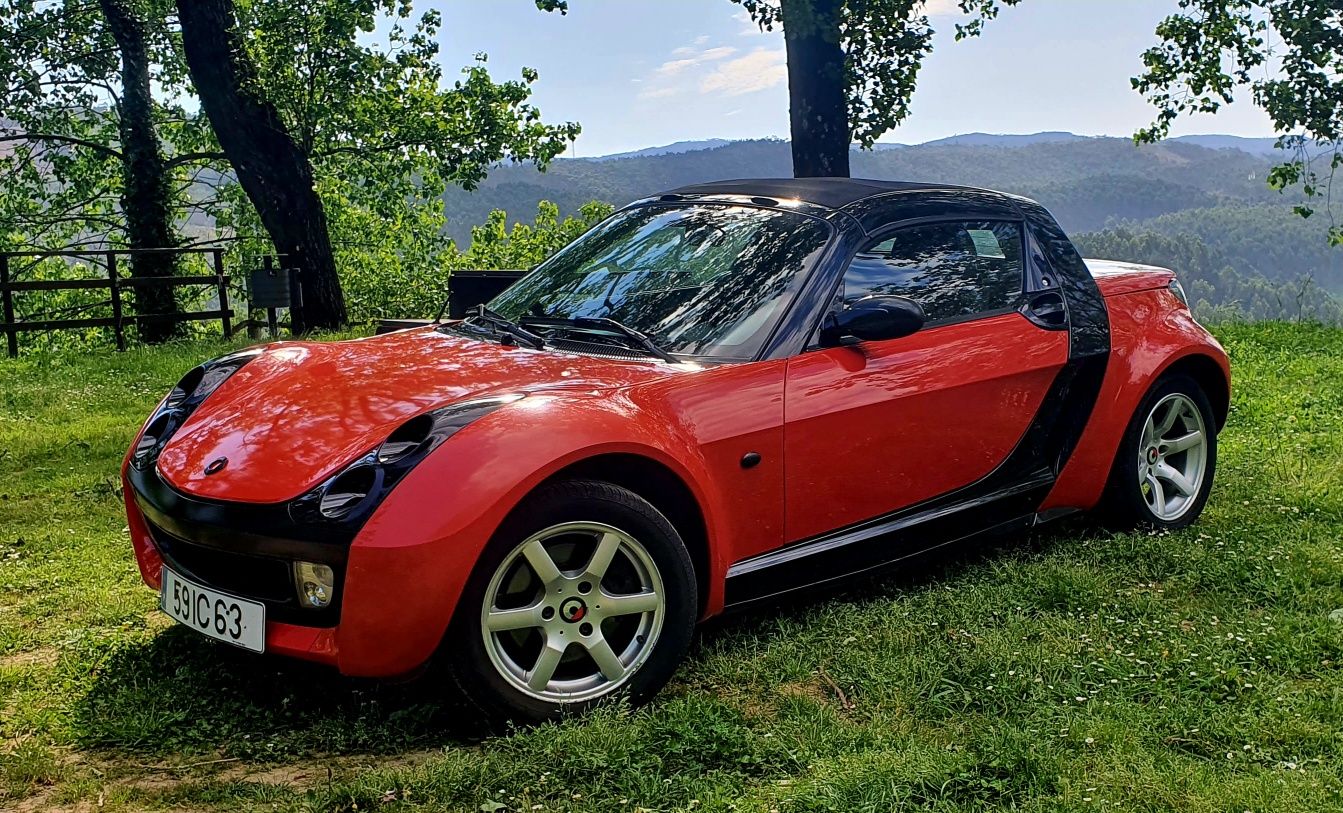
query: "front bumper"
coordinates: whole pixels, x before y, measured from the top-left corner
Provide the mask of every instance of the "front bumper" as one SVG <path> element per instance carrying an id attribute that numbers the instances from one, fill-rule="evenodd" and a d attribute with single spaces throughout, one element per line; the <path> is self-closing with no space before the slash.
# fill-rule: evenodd
<path id="1" fill-rule="evenodd" d="M 142 471 L 128 465 L 123 468 L 124 498 L 133 545 L 143 580 L 156 590 L 161 588 L 161 568 L 165 562 L 201 584 L 262 602 L 267 607 L 266 652 L 330 665 L 349 676 L 388 678 L 413 674 L 429 660 L 440 645 L 476 558 L 501 518 L 498 514 L 472 515 L 470 522 L 444 527 L 443 518 L 461 519 L 450 511 L 425 511 L 425 506 L 441 506 L 441 481 L 429 472 L 413 472 L 358 530 L 296 524 L 283 506 L 199 500 L 174 490 L 152 468 Z M 329 564 L 337 574 L 337 597 L 332 607 L 320 612 L 299 607 L 289 568 L 295 559 Z M 268 567 L 272 574 L 252 582 L 253 566 Z M 286 574 L 283 588 L 276 573 Z"/>
<path id="2" fill-rule="evenodd" d="M 259 506 L 195 500 L 172 489 L 152 469 L 143 471 L 127 466 L 122 479 L 130 533 L 142 579 L 157 591 L 161 585 L 161 567 L 166 563 L 176 572 L 207 586 L 265 604 L 267 615 L 266 648 L 268 652 L 339 666 L 336 642 L 344 590 L 343 577 L 350 542 L 340 539 L 318 540 L 291 533 L 282 506 Z M 327 608 L 315 609 L 300 607 L 292 574 L 293 560 L 327 563 L 337 573 L 335 601 Z"/>

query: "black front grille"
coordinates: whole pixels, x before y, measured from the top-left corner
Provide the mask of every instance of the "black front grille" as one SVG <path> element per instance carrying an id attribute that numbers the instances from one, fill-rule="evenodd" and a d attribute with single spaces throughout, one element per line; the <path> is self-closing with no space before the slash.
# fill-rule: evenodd
<path id="1" fill-rule="evenodd" d="M 267 619 L 311 626 L 330 626 L 338 621 L 341 577 L 340 569 L 336 568 L 336 600 L 331 607 L 318 610 L 300 606 L 297 599 L 290 560 L 236 552 L 200 545 L 177 537 L 148 521 L 149 530 L 164 561 L 176 572 L 205 586 L 266 604 Z"/>

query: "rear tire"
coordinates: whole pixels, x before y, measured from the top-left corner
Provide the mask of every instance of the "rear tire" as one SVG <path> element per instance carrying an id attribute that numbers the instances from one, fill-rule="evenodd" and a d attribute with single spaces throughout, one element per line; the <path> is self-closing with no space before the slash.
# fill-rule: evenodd
<path id="1" fill-rule="evenodd" d="M 1181 373 L 1162 378 L 1143 399 L 1125 431 L 1114 462 L 1104 498 L 1104 510 L 1108 523 L 1119 528 L 1148 527 L 1162 529 L 1178 529 L 1192 524 L 1204 509 L 1214 480 L 1217 447 L 1216 418 L 1206 393 L 1194 379 Z"/>
<path id="2" fill-rule="evenodd" d="M 698 610 L 695 575 L 689 554 L 676 529 L 656 508 L 629 490 L 605 482 L 578 480 L 549 484 L 524 500 L 502 525 L 480 559 L 462 595 L 440 657 L 447 661 L 459 686 L 488 719 L 539 722 L 583 710 L 618 696 L 637 704 L 650 699 L 672 675 L 689 648 Z"/>

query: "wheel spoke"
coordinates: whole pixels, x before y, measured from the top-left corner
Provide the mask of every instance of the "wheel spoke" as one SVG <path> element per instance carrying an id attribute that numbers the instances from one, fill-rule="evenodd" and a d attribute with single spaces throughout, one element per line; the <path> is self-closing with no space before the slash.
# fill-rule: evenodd
<path id="1" fill-rule="evenodd" d="M 1158 425 L 1155 434 L 1156 438 L 1160 438 L 1170 431 L 1181 412 L 1181 402 L 1178 400 L 1172 400 L 1168 405 L 1165 416 Z"/>
<path id="2" fill-rule="evenodd" d="M 585 575 L 599 584 L 604 576 L 620 546 L 620 537 L 613 533 L 607 532 L 602 534 L 585 571 Z"/>
<path id="3" fill-rule="evenodd" d="M 546 642 L 539 655 L 536 663 L 527 677 L 527 684 L 534 691 L 543 691 L 554 674 L 567 648 L 567 643 L 553 641 L 552 636 L 547 636 Z"/>
<path id="4" fill-rule="evenodd" d="M 548 552 L 540 540 L 535 540 L 523 547 L 523 554 L 541 582 L 548 585 L 561 578 L 561 573 Z"/>
<path id="5" fill-rule="evenodd" d="M 1183 473 L 1166 463 L 1162 462 L 1155 468 L 1155 475 L 1157 479 L 1163 479 L 1171 483 L 1182 496 L 1192 496 L 1195 490 L 1194 485 Z"/>
<path id="6" fill-rule="evenodd" d="M 1195 430 L 1181 437 L 1167 442 L 1163 444 L 1166 448 L 1166 454 L 1171 454 L 1186 451 L 1202 444 L 1203 440 L 1203 436 L 1201 431 Z"/>
<path id="7" fill-rule="evenodd" d="M 1162 514 L 1165 510 L 1165 501 L 1164 490 L 1156 476 L 1149 474 L 1146 479 L 1149 489 L 1149 502 L 1155 513 Z"/>
<path id="8" fill-rule="evenodd" d="M 486 628 L 492 632 L 504 632 L 542 626 L 542 619 L 540 615 L 541 604 L 537 603 L 528 607 L 511 609 L 491 609 L 486 616 Z"/>
<path id="9" fill-rule="evenodd" d="M 601 611 L 603 616 L 608 617 L 653 612 L 659 607 L 660 601 L 658 596 L 654 591 L 636 594 L 614 595 L 604 594 L 602 598 Z"/>
<path id="10" fill-rule="evenodd" d="M 588 652 L 606 679 L 612 681 L 618 680 L 625 675 L 626 668 L 605 638 L 600 636 L 593 642 L 586 645 Z"/>

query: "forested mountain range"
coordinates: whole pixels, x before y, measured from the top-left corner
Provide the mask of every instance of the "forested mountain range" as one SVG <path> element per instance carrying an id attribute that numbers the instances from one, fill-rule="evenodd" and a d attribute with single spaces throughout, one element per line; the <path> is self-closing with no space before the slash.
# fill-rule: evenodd
<path id="1" fill-rule="evenodd" d="M 1264 181 L 1270 168 L 1282 160 L 1268 140 L 1201 135 L 1138 148 L 1129 139 L 1080 137 L 1065 133 L 1042 133 L 1029 136 L 968 135 L 917 146 L 890 145 L 875 151 L 854 151 L 851 169 L 855 177 L 955 183 L 1001 190 L 1031 197 L 1046 205 L 1089 254 L 1171 266 L 1187 278 L 1203 309 L 1261 317 L 1314 317 L 1337 319 L 1341 311 L 1325 292 L 1343 296 L 1343 249 L 1328 247 L 1326 214 L 1303 220 L 1291 210 L 1300 200 L 1271 190 Z M 680 143 L 674 152 L 613 158 L 559 160 L 542 174 L 529 166 L 499 167 L 476 192 L 451 191 L 444 197 L 450 235 L 462 243 L 469 239 L 470 227 L 484 221 L 491 210 L 501 209 L 520 221 L 530 217 L 541 200 L 554 201 L 565 214 L 594 199 L 618 205 L 673 187 L 716 179 L 791 175 L 789 144 L 776 140 L 756 140 L 697 149 Z"/>

